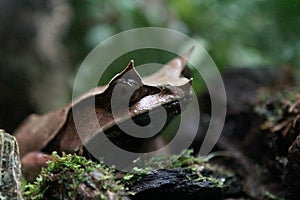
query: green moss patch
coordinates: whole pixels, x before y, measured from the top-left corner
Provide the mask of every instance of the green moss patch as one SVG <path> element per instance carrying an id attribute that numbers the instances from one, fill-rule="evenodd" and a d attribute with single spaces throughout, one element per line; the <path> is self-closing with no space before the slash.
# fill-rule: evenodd
<path id="1" fill-rule="evenodd" d="M 53 152 L 52 156 L 52 160 L 47 162 L 48 167 L 42 169 L 41 173 L 33 184 L 28 184 L 25 189 L 24 196 L 28 199 L 79 199 L 99 197 L 102 199 L 110 199 L 113 197 L 125 197 L 127 194 L 123 185 L 118 183 L 115 179 L 115 169 L 107 167 L 101 163 L 97 163 L 87 159 L 84 157 L 76 155 L 68 155 L 58 156 L 56 152 Z"/>
<path id="2" fill-rule="evenodd" d="M 24 196 L 27 199 L 89 199 L 93 198 L 102 199 L 126 199 L 134 197 L 136 192 L 133 188 L 138 188 L 137 185 L 142 184 L 144 179 L 149 175 L 157 172 L 163 174 L 169 173 L 174 175 L 172 181 L 176 181 L 179 176 L 178 186 L 181 187 L 180 183 L 182 183 L 187 187 L 197 185 L 200 189 L 210 191 L 218 191 L 221 195 L 225 194 L 227 190 L 230 190 L 231 184 L 237 182 L 234 175 L 216 166 L 212 166 L 208 163 L 208 159 L 192 156 L 192 151 L 187 151 L 180 156 L 161 156 L 151 158 L 144 168 L 136 167 L 129 173 L 123 173 L 116 170 L 114 168 L 105 166 L 102 162 L 95 162 L 84 157 L 76 155 L 66 155 L 60 156 L 54 151 L 52 155 L 52 160 L 47 162 L 48 167 L 44 168 L 34 183 L 29 184 L 25 187 Z M 165 179 L 167 183 L 169 176 L 157 178 L 162 179 L 157 186 L 158 188 L 163 186 Z M 174 158 L 178 158 L 166 167 L 164 164 L 175 159 Z"/>

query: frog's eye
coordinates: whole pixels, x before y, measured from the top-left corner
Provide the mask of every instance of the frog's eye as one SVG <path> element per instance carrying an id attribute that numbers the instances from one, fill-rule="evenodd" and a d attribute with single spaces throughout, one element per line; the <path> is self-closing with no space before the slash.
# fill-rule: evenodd
<path id="1" fill-rule="evenodd" d="M 130 103 L 131 105 L 139 101 L 143 96 L 143 94 L 142 87 L 139 88 L 133 92 L 133 93 L 130 99 Z"/>
<path id="2" fill-rule="evenodd" d="M 130 104 L 136 103 L 141 97 L 143 92 L 142 91 L 142 85 L 138 84 L 135 80 L 131 79 L 120 79 L 117 83 L 115 87 L 117 87 L 119 92 L 120 98 L 129 98 L 130 96 Z"/>

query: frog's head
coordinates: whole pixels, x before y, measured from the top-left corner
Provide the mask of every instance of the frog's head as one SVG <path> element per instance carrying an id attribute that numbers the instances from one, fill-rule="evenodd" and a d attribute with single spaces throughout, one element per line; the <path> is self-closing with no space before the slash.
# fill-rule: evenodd
<path id="1" fill-rule="evenodd" d="M 71 114 L 74 119 L 75 123 L 70 123 L 72 126 L 66 128 L 66 132 L 60 140 L 63 152 L 77 147 L 80 142 L 86 144 L 97 139 L 97 135 L 102 135 L 98 132 L 104 132 L 111 142 L 128 151 L 141 152 L 147 151 L 141 146 L 157 137 L 161 131 L 173 117 L 181 113 L 191 98 L 191 85 L 192 79 L 185 78 L 181 74 L 187 63 L 187 59 L 192 49 L 184 55 L 172 60 L 165 65 L 158 71 L 146 77 L 141 77 L 134 67 L 134 62 L 130 61 L 128 65 L 122 72 L 118 74 L 105 86 L 96 88 L 76 101 L 73 105 Z M 75 132 L 80 133 L 80 141 L 72 139 Z M 93 121 L 93 116 L 98 119 Z M 149 146 L 146 150 L 149 151 Z"/>
<path id="2" fill-rule="evenodd" d="M 186 60 L 190 52 L 181 57 L 172 60 L 161 68 L 158 72 L 146 77 L 141 77 L 134 67 L 134 63 L 132 60 L 129 64 L 123 71 L 112 79 L 104 93 L 105 98 L 110 100 L 106 108 L 109 107 L 108 114 L 105 118 L 107 119 L 102 121 L 100 116 L 99 121 L 105 134 L 112 142 L 126 150 L 133 151 L 149 151 L 149 146 L 147 149 L 141 148 L 137 148 L 137 144 L 143 144 L 148 142 L 159 135 L 161 131 L 173 117 L 181 113 L 189 101 L 191 96 L 191 92 L 190 88 L 192 79 L 185 78 L 181 74 L 186 65 Z M 110 121 L 106 121 L 109 117 Z"/>

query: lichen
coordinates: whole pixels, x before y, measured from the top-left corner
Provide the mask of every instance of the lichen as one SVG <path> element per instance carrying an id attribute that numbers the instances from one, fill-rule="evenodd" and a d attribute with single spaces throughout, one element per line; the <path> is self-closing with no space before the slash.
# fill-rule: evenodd
<path id="1" fill-rule="evenodd" d="M 17 143 L 15 137 L 5 132 L 4 130 L 0 129 L 0 199 L 22 199 L 21 188 L 21 165 L 19 155 L 19 148 Z"/>

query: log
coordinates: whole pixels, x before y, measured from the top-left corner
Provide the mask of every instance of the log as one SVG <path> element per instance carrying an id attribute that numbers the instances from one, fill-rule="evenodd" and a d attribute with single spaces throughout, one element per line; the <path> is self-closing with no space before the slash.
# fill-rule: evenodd
<path id="1" fill-rule="evenodd" d="M 19 150 L 18 145 L 14 136 L 12 136 L 0 129 L 0 199 L 18 199 L 16 200 L 22 199 L 21 180 L 21 167 L 19 155 Z"/>
<path id="2" fill-rule="evenodd" d="M 136 194 L 130 198 L 136 200 L 144 200 L 157 199 L 155 200 L 172 199 L 174 200 L 179 199 L 195 200 L 202 199 L 219 199 L 240 197 L 244 197 L 244 194 L 241 182 L 237 177 L 225 175 L 213 170 L 204 169 L 200 172 L 203 177 L 199 178 L 199 177 L 195 172 L 188 168 L 177 168 L 173 169 L 160 169 L 150 172 L 140 180 L 133 185 L 130 190 Z"/>

